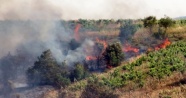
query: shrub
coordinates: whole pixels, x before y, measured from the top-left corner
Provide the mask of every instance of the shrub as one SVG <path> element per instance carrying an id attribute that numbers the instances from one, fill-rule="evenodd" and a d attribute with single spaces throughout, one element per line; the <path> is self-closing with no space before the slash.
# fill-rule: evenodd
<path id="1" fill-rule="evenodd" d="M 86 70 L 82 64 L 78 63 L 75 64 L 75 68 L 71 73 L 71 80 L 74 81 L 74 79 L 79 80 L 83 79 L 87 77 L 89 75 L 87 70 Z"/>
<path id="2" fill-rule="evenodd" d="M 121 26 L 119 35 L 121 42 L 124 42 L 126 40 L 130 40 L 135 33 L 138 29 L 139 28 L 141 27 L 137 25 L 132 23 L 132 21 L 128 21 L 130 22 L 126 22 L 125 25 Z"/>
<path id="3" fill-rule="evenodd" d="M 105 61 L 106 61 L 107 65 L 114 66 L 114 67 L 120 65 L 123 59 L 124 59 L 124 55 L 122 51 L 122 48 L 120 43 L 115 43 L 110 45 L 106 48 L 106 49 L 104 53 L 103 53 Z"/>

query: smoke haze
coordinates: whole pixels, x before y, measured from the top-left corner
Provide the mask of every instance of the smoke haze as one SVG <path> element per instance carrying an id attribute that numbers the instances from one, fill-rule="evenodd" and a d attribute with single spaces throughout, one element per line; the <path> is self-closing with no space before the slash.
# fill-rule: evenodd
<path id="1" fill-rule="evenodd" d="M 0 3 L 0 18 L 1 20 L 10 19 L 28 20 L 37 19 L 45 19 L 43 20 L 50 19 L 77 19 L 81 18 L 90 19 L 109 19 L 114 18 L 112 19 L 127 18 L 143 18 L 149 15 L 153 15 L 158 17 L 162 17 L 165 15 L 172 17 L 176 17 L 185 15 L 185 11 L 182 9 L 186 9 L 185 5 L 186 1 L 184 0 L 153 0 L 131 0 L 133 1 L 125 0 L 72 0 L 40 0 L 1 0 Z"/>
<path id="2" fill-rule="evenodd" d="M 158 17 L 162 17 L 165 15 L 172 17 L 184 16 L 186 12 L 185 11 L 186 5 L 185 7 L 186 1 L 184 0 L 0 0 L 0 57 L 1 59 L 9 53 L 12 55 L 16 55 L 18 50 L 23 51 L 31 55 L 36 58 L 36 57 L 40 56 L 43 51 L 50 49 L 53 55 L 60 63 L 65 60 L 67 64 L 75 62 L 84 60 L 86 56 L 86 48 L 94 45 L 94 42 L 89 39 L 86 39 L 81 42 L 80 46 L 75 49 L 69 49 L 69 44 L 74 38 L 74 32 L 71 28 L 65 27 L 63 23 L 58 20 L 80 19 L 78 18 L 89 19 L 121 19 L 133 18 L 131 19 L 143 18 L 149 15 L 153 15 Z M 11 78 L 4 79 L 9 72 L 7 71 L 15 71 L 15 69 L 10 70 L 8 64 L 7 63 L 0 65 L 0 66 L 6 68 L 0 70 L 1 75 L 0 78 L 6 82 Z M 27 62 L 22 65 L 28 64 Z M 13 64 L 9 64 L 12 66 Z M 22 70 L 25 71 L 26 69 Z"/>
<path id="3" fill-rule="evenodd" d="M 24 51 L 31 54 L 36 57 L 40 55 L 44 50 L 50 49 L 57 61 L 61 62 L 65 60 L 69 61 L 70 62 L 74 62 L 83 60 L 83 58 L 85 58 L 84 50 L 87 45 L 93 45 L 93 41 L 86 39 L 88 40 L 83 41 L 81 46 L 74 50 L 70 50 L 69 48 L 69 44 L 73 38 L 74 31 L 69 28 L 64 28 L 64 26 L 61 21 L 2 21 L 4 22 L 0 22 L 0 37 L 1 35 L 0 42 L 1 45 L 0 50 L 0 57 L 2 57 L 8 54 L 9 52 L 14 55 L 17 51 L 18 50 Z"/>
<path id="4" fill-rule="evenodd" d="M 45 0 L 25 0 L 1 0 L 0 3 L 0 19 L 3 20 L 7 19 L 20 20 L 37 19 L 43 19 L 41 20 L 52 19 L 58 19 L 62 16 L 59 9 L 55 6 L 54 6 Z"/>

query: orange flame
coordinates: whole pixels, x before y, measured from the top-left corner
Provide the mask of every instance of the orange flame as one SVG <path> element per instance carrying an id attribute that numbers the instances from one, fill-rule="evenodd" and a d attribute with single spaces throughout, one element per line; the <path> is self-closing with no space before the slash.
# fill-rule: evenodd
<path id="1" fill-rule="evenodd" d="M 166 38 L 163 43 L 155 47 L 155 50 L 164 49 L 172 43 L 167 39 L 169 38 Z"/>
<path id="2" fill-rule="evenodd" d="M 109 69 L 110 69 L 114 68 L 110 65 L 105 66 Z"/>
<path id="3" fill-rule="evenodd" d="M 87 56 L 86 59 L 88 61 L 92 60 L 96 60 L 97 58 L 93 56 Z"/>
<path id="4" fill-rule="evenodd" d="M 75 26 L 74 33 L 74 37 L 76 41 L 79 41 L 80 37 L 79 39 L 79 30 L 81 26 L 82 25 L 78 24 Z"/>
<path id="5" fill-rule="evenodd" d="M 96 38 L 96 42 L 102 44 L 104 49 L 105 50 L 107 46 L 107 42 L 103 40 L 101 40 L 98 38 Z"/>
<path id="6" fill-rule="evenodd" d="M 99 55 L 101 56 L 107 47 L 107 42 L 104 40 L 102 40 L 98 38 L 96 38 L 96 42 L 102 44 L 103 45 L 103 49 Z M 88 61 L 93 60 L 97 60 L 97 57 L 95 56 L 86 56 L 86 60 Z"/>
<path id="7" fill-rule="evenodd" d="M 124 45 L 123 50 L 125 52 L 131 52 L 138 53 L 139 51 L 139 49 L 137 48 L 132 47 L 132 46 L 127 43 L 128 44 Z"/>

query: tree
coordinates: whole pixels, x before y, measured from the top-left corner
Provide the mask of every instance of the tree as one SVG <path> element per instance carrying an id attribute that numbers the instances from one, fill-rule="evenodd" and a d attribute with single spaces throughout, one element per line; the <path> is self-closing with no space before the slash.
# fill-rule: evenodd
<path id="1" fill-rule="evenodd" d="M 108 46 L 103 54 L 104 56 L 105 62 L 106 60 L 107 65 L 111 66 L 115 66 L 113 67 L 120 65 L 122 60 L 124 59 L 124 53 L 123 55 L 121 44 L 117 42 L 117 43 L 112 44 Z"/>
<path id="2" fill-rule="evenodd" d="M 156 24 L 157 20 L 155 16 L 150 16 L 146 17 L 143 21 L 144 25 L 144 27 L 149 27 L 151 33 L 152 33 L 152 29 L 155 24 Z"/>
<path id="3" fill-rule="evenodd" d="M 170 18 L 166 16 L 165 17 L 160 19 L 159 21 L 159 25 L 160 27 L 164 27 L 165 29 L 165 34 L 166 32 L 168 27 L 172 26 L 175 22 Z"/>
<path id="4" fill-rule="evenodd" d="M 83 65 L 79 63 L 76 63 L 75 66 L 75 68 L 71 74 L 71 78 L 73 82 L 75 80 L 73 79 L 79 80 L 84 79 L 88 74 L 88 73 Z"/>
<path id="5" fill-rule="evenodd" d="M 39 58 L 38 56 L 38 61 L 35 62 L 33 67 L 32 67 L 27 70 L 27 74 L 28 82 L 32 85 L 52 85 L 58 87 L 65 86 L 69 84 L 70 82 L 70 81 L 67 74 L 63 71 L 57 63 L 53 56 L 52 55 L 51 51 L 49 50 L 45 51 L 44 51 L 42 55 Z"/>
<path id="6" fill-rule="evenodd" d="M 130 20 L 126 20 L 125 24 L 121 26 L 119 35 L 121 42 L 124 42 L 126 40 L 130 40 L 135 33 L 138 29 L 139 27 L 135 24 L 131 23 L 134 21 Z"/>

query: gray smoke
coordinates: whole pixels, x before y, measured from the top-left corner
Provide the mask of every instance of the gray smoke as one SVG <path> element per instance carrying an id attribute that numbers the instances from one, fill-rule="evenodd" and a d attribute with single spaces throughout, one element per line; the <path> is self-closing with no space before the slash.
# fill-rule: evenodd
<path id="1" fill-rule="evenodd" d="M 75 62 L 80 61 L 84 59 L 86 55 L 84 51 L 88 45 L 93 45 L 93 41 L 92 43 L 91 40 L 86 39 L 84 43 L 83 41 L 81 46 L 74 50 L 70 50 L 69 48 L 69 44 L 73 37 L 74 31 L 67 27 L 65 29 L 64 26 L 62 22 L 60 21 L 3 21 L 1 22 L 0 23 L 0 46 L 1 44 L 0 51 L 0 57 L 6 56 L 9 52 L 13 55 L 15 55 L 17 51 L 15 50 L 23 50 L 31 54 L 36 57 L 40 55 L 45 50 L 49 49 L 51 50 L 53 55 L 57 60 L 57 61 L 61 62 L 65 60 L 70 63 L 71 62 Z"/>
<path id="2" fill-rule="evenodd" d="M 67 65 L 71 66 L 76 62 L 80 62 L 84 60 L 87 54 L 86 53 L 86 48 L 88 47 L 92 47 L 95 43 L 89 39 L 86 39 L 79 42 L 80 43 L 81 42 L 80 46 L 76 47 L 75 49 L 71 50 L 70 46 L 70 42 L 74 39 L 74 34 L 73 29 L 72 27 L 64 26 L 67 24 L 65 24 L 60 20 L 56 21 L 52 20 L 35 20 L 29 21 L 11 20 L 8 20 L 4 21 L 0 21 L 0 76 L 0 85 L 3 85 L 3 87 L 0 87 L 0 98 L 2 93 L 6 98 L 10 97 L 6 97 L 12 92 L 14 91 L 14 88 L 19 88 L 26 86 L 26 80 L 25 73 L 28 68 L 29 67 L 34 65 L 34 62 L 38 56 L 40 56 L 42 52 L 47 50 L 50 49 L 52 53 L 52 54 L 58 62 L 59 63 L 66 61 Z M 23 55 L 21 54 L 19 53 L 23 53 Z M 6 87 L 6 89 L 2 88 Z"/>

